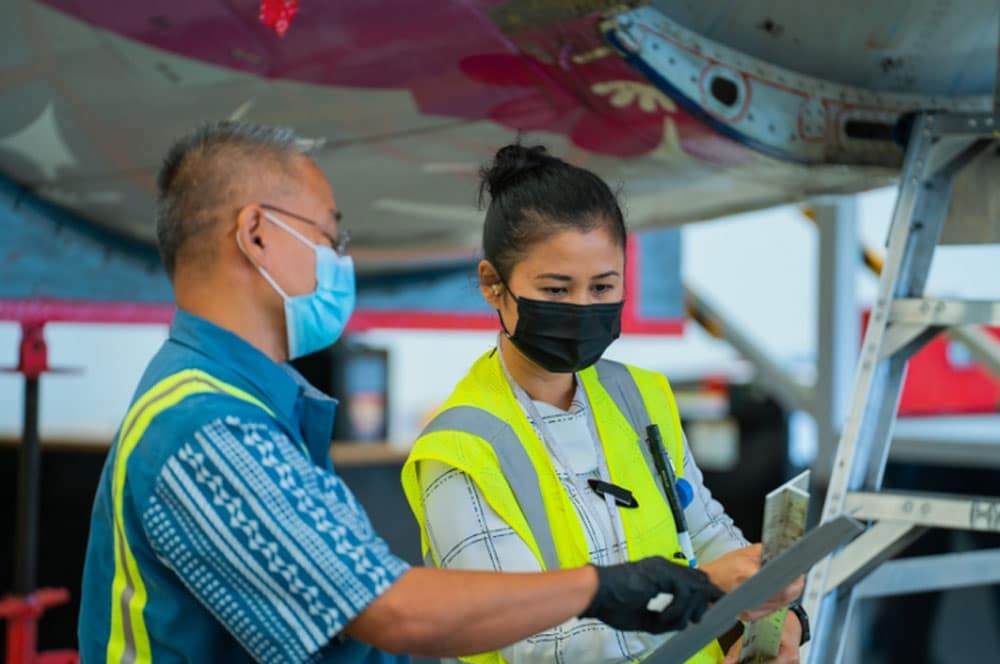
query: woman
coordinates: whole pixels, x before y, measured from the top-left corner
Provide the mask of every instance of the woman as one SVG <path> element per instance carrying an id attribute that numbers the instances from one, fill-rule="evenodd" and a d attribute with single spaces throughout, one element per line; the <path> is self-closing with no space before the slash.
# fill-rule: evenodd
<path id="1" fill-rule="evenodd" d="M 481 190 L 489 193 L 479 277 L 483 297 L 498 313 L 501 329 L 497 348 L 480 358 L 415 444 L 403 471 L 404 490 L 421 528 L 423 549 L 429 564 L 453 568 L 528 571 L 593 563 L 608 564 L 659 554 L 685 565 L 692 555 L 715 584 L 727 592 L 758 570 L 760 546 L 750 546 L 707 490 L 684 439 L 670 387 L 663 375 L 598 359 L 619 334 L 624 284 L 626 231 L 617 198 L 598 176 L 548 155 L 544 148 L 512 145 L 499 150 L 491 167 L 484 169 Z M 587 619 L 576 619 L 502 650 L 466 659 L 473 662 L 621 662 L 642 658 L 669 637 L 617 631 Z M 690 490 L 686 515 L 692 544 L 681 543 L 648 440 L 657 431 L 681 486 Z M 778 661 L 796 662 L 802 628 L 790 612 Z M 744 618 L 761 617 L 788 603 L 801 593 L 801 580 Z M 722 649 L 714 642 L 691 661 L 722 662 Z M 738 644 L 728 654 L 727 661 L 736 661 Z"/>

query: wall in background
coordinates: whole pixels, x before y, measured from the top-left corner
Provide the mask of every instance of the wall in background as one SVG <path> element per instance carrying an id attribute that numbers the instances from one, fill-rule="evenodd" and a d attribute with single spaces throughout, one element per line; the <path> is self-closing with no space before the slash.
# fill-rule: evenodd
<path id="1" fill-rule="evenodd" d="M 682 268 L 684 280 L 712 299 L 764 347 L 792 367 L 811 367 L 815 350 L 817 233 L 794 205 L 690 225 L 683 228 Z M 82 374 L 43 377 L 41 411 L 43 436 L 92 441 L 111 440 L 145 364 L 166 335 L 164 326 L 92 326 L 64 324 L 46 328 L 52 365 L 83 368 Z M 442 402 L 473 361 L 496 342 L 493 332 L 415 331 L 374 330 L 356 336 L 359 341 L 390 350 L 389 437 L 404 446 L 412 439 L 430 409 Z M 724 344 L 709 338 L 692 324 L 682 336 L 628 336 L 613 344 L 609 357 L 665 371 L 674 381 L 708 373 L 741 373 L 735 354 Z M 1000 253 L 996 247 L 946 247 L 939 251 L 931 274 L 930 291 L 943 296 L 1000 299 Z M 860 195 L 860 232 L 867 245 L 883 247 L 894 198 L 894 190 L 880 190 Z M 0 374 L 0 438 L 19 435 L 23 384 L 18 374 Z M 16 325 L 0 322 L 0 366 L 15 366 L 19 331 Z M 857 277 L 862 306 L 873 299 L 876 281 L 864 272 Z"/>

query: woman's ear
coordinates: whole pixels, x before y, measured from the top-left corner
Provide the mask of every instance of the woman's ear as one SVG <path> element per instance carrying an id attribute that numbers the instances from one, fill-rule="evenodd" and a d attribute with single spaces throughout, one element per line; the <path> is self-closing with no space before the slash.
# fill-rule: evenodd
<path id="1" fill-rule="evenodd" d="M 483 260 L 478 264 L 479 283 L 480 289 L 484 299 L 491 308 L 495 309 L 499 309 L 504 292 L 504 286 L 500 277 L 494 266 L 488 260 Z"/>

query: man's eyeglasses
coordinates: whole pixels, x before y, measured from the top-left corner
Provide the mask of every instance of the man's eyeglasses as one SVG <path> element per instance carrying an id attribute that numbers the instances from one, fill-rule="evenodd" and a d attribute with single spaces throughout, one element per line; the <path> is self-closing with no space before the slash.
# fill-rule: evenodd
<path id="1" fill-rule="evenodd" d="M 316 227 L 326 236 L 329 241 L 330 245 L 338 255 L 345 255 L 350 242 L 350 235 L 346 228 L 339 227 L 335 238 L 331 236 L 323 230 L 323 226 L 318 222 L 275 206 L 267 204 L 260 204 L 261 208 L 279 213 L 293 218 Z M 340 222 L 343 214 L 338 210 L 333 212 L 333 217 L 335 221 Z"/>

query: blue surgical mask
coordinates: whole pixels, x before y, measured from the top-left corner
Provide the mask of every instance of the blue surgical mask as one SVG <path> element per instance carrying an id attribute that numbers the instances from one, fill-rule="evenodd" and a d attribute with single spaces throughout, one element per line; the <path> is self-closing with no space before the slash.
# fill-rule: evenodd
<path id="1" fill-rule="evenodd" d="M 338 255 L 332 248 L 315 244 L 286 223 L 268 212 L 263 212 L 266 218 L 314 250 L 316 267 L 316 288 L 313 293 L 297 296 L 289 296 L 266 270 L 254 263 L 260 273 L 283 299 L 288 345 L 288 358 L 294 359 L 324 349 L 337 341 L 343 332 L 355 306 L 356 296 L 355 271 L 351 257 Z M 237 235 L 238 244 L 243 248 Z"/>

